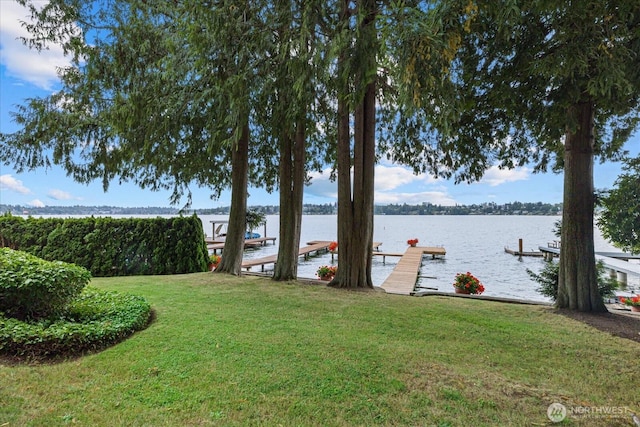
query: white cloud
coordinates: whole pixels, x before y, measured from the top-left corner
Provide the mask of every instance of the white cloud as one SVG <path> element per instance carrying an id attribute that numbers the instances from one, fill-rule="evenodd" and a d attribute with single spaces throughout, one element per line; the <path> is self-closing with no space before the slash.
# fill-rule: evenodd
<path id="1" fill-rule="evenodd" d="M 57 189 L 52 189 L 54 190 L 50 190 L 47 194 L 51 199 L 58 200 L 69 200 L 74 198 L 71 194 L 65 191 Z"/>
<path id="2" fill-rule="evenodd" d="M 325 169 L 322 173 L 314 172 L 310 174 L 311 178 L 311 185 L 305 189 L 305 193 L 315 196 L 330 198 L 337 198 L 337 181 L 331 181 L 330 178 L 331 169 Z"/>
<path id="3" fill-rule="evenodd" d="M 429 183 L 437 181 L 432 176 L 421 174 L 416 176 L 410 169 L 400 166 L 390 166 L 378 165 L 375 169 L 375 189 L 379 191 L 389 191 L 405 185 L 417 183 Z"/>
<path id="4" fill-rule="evenodd" d="M 424 186 L 440 182 L 436 179 L 427 175 L 415 175 L 410 169 L 400 166 L 377 165 L 375 172 L 375 194 L 374 199 L 377 204 L 405 203 L 412 204 L 431 203 L 446 206 L 455 205 L 456 201 L 446 192 L 439 188 L 431 191 L 424 191 Z M 312 173 L 312 184 L 306 189 L 306 193 L 315 196 L 333 199 L 337 199 L 337 182 L 330 182 L 330 169 L 326 169 L 321 173 Z M 405 191 L 397 191 L 400 187 L 405 187 Z"/>
<path id="5" fill-rule="evenodd" d="M 15 179 L 11 174 L 0 175 L 0 190 L 7 190 L 17 192 L 23 194 L 28 194 L 32 192 L 29 189 L 23 185 L 22 181 Z"/>
<path id="6" fill-rule="evenodd" d="M 375 192 L 375 204 L 401 204 L 406 203 L 410 205 L 416 205 L 424 203 L 431 203 L 435 205 L 450 206 L 456 205 L 456 201 L 449 195 L 445 192 L 437 191 L 427 191 L 429 192 L 406 193 L 397 193 Z"/>
<path id="7" fill-rule="evenodd" d="M 35 199 L 29 202 L 28 201 L 28 205 L 35 207 L 45 207 L 45 204 L 41 201 L 39 199 Z"/>
<path id="8" fill-rule="evenodd" d="M 33 84 L 45 90 L 51 90 L 54 84 L 58 82 L 57 67 L 64 67 L 69 65 L 69 61 L 64 55 L 62 48 L 57 45 L 51 45 L 48 50 L 37 51 L 29 48 L 22 43 L 19 37 L 28 37 L 28 33 L 22 26 L 21 21 L 29 21 L 30 13 L 26 8 L 13 1 L 1 0 L 0 5 L 0 64 L 6 67 L 7 74 Z"/>
<path id="9" fill-rule="evenodd" d="M 488 169 L 479 183 L 487 184 L 491 186 L 497 186 L 509 182 L 528 180 L 531 173 L 530 169 L 525 167 L 512 169 L 500 169 L 496 166 L 494 166 Z"/>
<path id="10" fill-rule="evenodd" d="M 418 184 L 427 184 L 437 182 L 435 178 L 423 174 L 419 175 L 415 175 L 410 169 L 400 166 L 395 166 L 377 165 L 375 168 L 375 190 L 383 192 L 394 190 L 405 185 Z M 321 173 L 311 173 L 312 183 L 310 190 L 311 193 L 327 197 L 336 197 L 337 193 L 337 183 L 329 180 L 331 169 L 326 169 Z"/>

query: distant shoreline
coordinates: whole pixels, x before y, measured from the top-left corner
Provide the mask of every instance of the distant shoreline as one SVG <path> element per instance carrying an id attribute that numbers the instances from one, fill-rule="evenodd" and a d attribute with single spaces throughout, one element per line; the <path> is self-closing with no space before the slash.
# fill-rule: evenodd
<path id="1" fill-rule="evenodd" d="M 487 203 L 467 205 L 444 206 L 427 203 L 416 205 L 399 204 L 375 205 L 375 215 L 532 215 L 559 216 L 562 212 L 562 203 L 553 204 L 538 202 L 514 202 L 505 204 Z M 0 214 L 27 215 L 31 216 L 50 215 L 94 215 L 98 216 L 115 215 L 190 215 L 194 214 L 203 215 L 229 215 L 229 207 L 181 210 L 177 208 L 157 207 L 128 207 L 106 206 L 48 206 L 40 207 L 0 204 Z M 337 215 L 337 203 L 328 203 L 326 204 L 304 204 L 303 215 Z M 279 207 L 272 205 L 263 206 L 259 205 L 248 208 L 269 215 L 279 215 Z"/>

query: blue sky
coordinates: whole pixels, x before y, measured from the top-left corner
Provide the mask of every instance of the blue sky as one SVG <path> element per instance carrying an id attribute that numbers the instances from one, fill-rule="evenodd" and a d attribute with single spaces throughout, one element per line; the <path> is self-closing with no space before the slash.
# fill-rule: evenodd
<path id="1" fill-rule="evenodd" d="M 447 205 L 493 202 L 500 204 L 516 201 L 557 203 L 562 201 L 562 176 L 553 173 L 533 174 L 530 167 L 507 170 L 489 169 L 481 181 L 473 184 L 455 184 L 451 181 L 433 178 L 426 175 L 415 175 L 404 167 L 382 162 L 376 168 L 375 202 L 379 204 L 398 203 L 418 204 L 425 202 Z M 61 51 L 54 46 L 41 53 L 29 50 L 16 38 L 26 35 L 19 22 L 28 19 L 28 12 L 13 1 L 0 0 L 0 132 L 13 132 L 19 128 L 11 120 L 11 112 L 28 97 L 44 97 L 56 90 L 58 83 L 56 68 L 68 64 Z M 154 192 L 143 190 L 131 184 L 120 185 L 116 182 L 112 183 L 107 193 L 103 192 L 101 184 L 97 182 L 87 185 L 75 183 L 61 168 L 43 169 L 18 174 L 11 166 L 0 164 L 0 203 L 32 206 L 105 205 L 133 207 L 142 206 L 169 206 L 169 192 Z M 332 203 L 336 201 L 336 184 L 329 181 L 328 172 L 314 175 L 312 183 L 305 191 L 305 203 Z M 610 188 L 620 172 L 620 165 L 615 163 L 594 166 L 594 179 L 596 188 Z M 204 208 L 230 205 L 230 194 L 226 191 L 218 200 L 211 200 L 208 189 L 192 187 L 194 208 Z M 250 189 L 249 205 L 278 204 L 278 194 L 269 194 L 260 189 Z M 640 136 L 638 131 L 625 147 L 636 155 L 640 150 Z"/>

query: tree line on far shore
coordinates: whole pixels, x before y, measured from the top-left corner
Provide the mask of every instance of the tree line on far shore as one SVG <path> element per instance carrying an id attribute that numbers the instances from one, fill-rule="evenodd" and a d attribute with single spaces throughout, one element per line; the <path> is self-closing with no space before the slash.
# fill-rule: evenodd
<path id="1" fill-rule="evenodd" d="M 504 204 L 488 203 L 465 205 L 444 206 L 425 202 L 420 204 L 398 204 L 376 205 L 374 211 L 376 215 L 562 215 L 562 203 L 524 202 L 513 202 Z M 168 207 L 128 207 L 106 206 L 50 206 L 38 207 L 0 204 L 0 213 L 25 214 L 33 216 L 44 215 L 172 215 L 181 213 L 180 209 Z M 333 215 L 337 213 L 337 203 L 327 203 L 325 204 L 303 204 L 303 215 Z M 194 209 L 182 213 L 205 215 L 229 215 L 230 206 L 223 206 L 214 208 Z M 252 205 L 250 209 L 269 215 L 279 215 L 279 205 Z"/>

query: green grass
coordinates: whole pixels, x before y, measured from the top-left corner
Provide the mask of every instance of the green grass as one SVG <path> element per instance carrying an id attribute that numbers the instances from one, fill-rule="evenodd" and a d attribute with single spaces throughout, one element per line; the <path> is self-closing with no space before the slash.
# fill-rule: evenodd
<path id="1" fill-rule="evenodd" d="M 381 292 L 349 292 L 326 287 L 273 282 L 259 277 L 234 277 L 203 273 L 187 275 L 93 279 L 92 286 L 145 296 L 155 310 L 155 322 L 125 341 L 100 353 L 60 363 L 33 366 L 0 364 L 0 426 L 165 426 L 254 425 L 315 426 L 426 425 L 442 426 L 549 425 L 546 408 L 555 401 L 570 407 L 623 407 L 640 413 L 636 368 L 640 354 L 639 343 L 613 337 L 555 313 L 550 308 L 441 297 L 412 298 L 388 295 Z M 562 425 L 630 425 L 630 415 L 623 418 L 599 416 L 587 419 L 574 417 Z"/>

